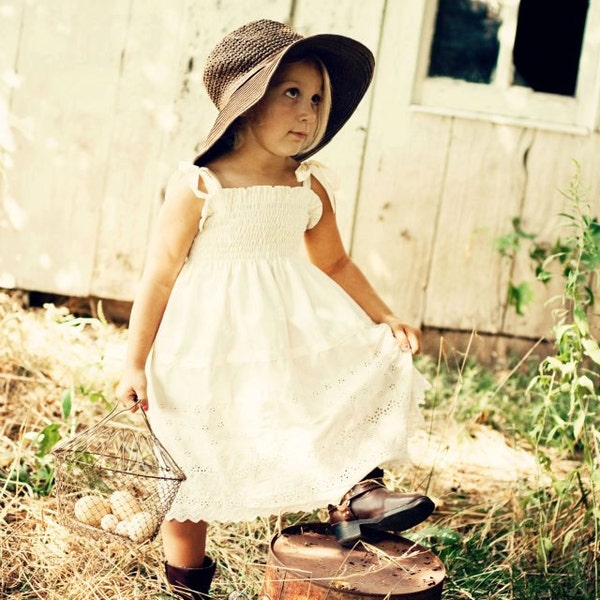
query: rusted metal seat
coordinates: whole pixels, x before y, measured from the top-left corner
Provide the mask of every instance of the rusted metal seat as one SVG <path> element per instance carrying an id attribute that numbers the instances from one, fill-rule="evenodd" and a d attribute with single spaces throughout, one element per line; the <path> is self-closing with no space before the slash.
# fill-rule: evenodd
<path id="1" fill-rule="evenodd" d="M 328 524 L 322 523 L 308 523 L 287 528 L 272 539 L 260 600 L 352 600 L 356 598 L 367 599 L 412 600 L 440 600 L 442 593 L 445 569 L 440 559 L 428 549 L 392 533 L 378 532 L 368 541 L 359 541 L 353 548 L 344 548 L 338 544 Z"/>

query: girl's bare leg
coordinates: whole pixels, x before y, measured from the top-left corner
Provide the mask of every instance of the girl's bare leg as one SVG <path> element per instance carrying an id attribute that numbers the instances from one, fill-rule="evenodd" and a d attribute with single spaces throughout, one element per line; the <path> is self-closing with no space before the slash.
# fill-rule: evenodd
<path id="1" fill-rule="evenodd" d="M 181 522 L 173 520 L 165 520 L 162 526 L 162 531 L 163 545 L 166 562 L 171 565 L 178 567 L 193 568 L 201 567 L 204 561 L 205 555 L 207 527 L 207 523 L 203 521 L 196 522 L 190 521 Z"/>

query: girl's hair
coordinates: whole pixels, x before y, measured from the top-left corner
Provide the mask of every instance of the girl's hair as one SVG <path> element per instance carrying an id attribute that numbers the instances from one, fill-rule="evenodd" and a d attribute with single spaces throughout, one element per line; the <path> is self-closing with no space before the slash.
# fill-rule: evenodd
<path id="1" fill-rule="evenodd" d="M 295 62 L 307 62 L 314 65 L 320 71 L 323 82 L 323 88 L 321 98 L 319 105 L 317 123 L 314 134 L 311 139 L 307 141 L 306 145 L 301 148 L 301 153 L 308 152 L 317 146 L 325 134 L 327 127 L 332 104 L 331 81 L 326 67 L 322 60 L 317 55 L 310 55 L 295 61 L 290 61 L 289 65 Z"/>

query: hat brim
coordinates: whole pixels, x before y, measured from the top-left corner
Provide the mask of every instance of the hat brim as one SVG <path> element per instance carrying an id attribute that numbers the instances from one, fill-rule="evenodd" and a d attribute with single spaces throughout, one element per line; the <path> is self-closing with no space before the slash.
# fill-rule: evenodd
<path id="1" fill-rule="evenodd" d="M 328 72 L 331 83 L 331 109 L 325 133 L 319 143 L 308 151 L 292 157 L 299 161 L 305 160 L 323 148 L 335 135 L 353 114 L 366 92 L 373 77 L 374 65 L 374 57 L 370 50 L 362 44 L 350 38 L 335 34 L 319 34 L 300 39 L 273 56 L 261 69 L 234 91 L 225 105 L 219 112 L 209 133 L 199 149 L 194 161 L 197 166 L 204 165 L 221 152 L 218 143 L 234 121 L 262 99 L 276 70 L 282 62 L 309 55 L 316 55 L 324 64 Z"/>

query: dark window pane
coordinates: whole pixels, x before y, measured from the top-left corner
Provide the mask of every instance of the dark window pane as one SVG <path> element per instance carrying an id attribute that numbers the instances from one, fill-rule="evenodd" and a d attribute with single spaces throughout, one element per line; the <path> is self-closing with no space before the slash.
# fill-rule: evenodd
<path id="1" fill-rule="evenodd" d="M 501 23 L 498 11 L 493 8 L 492 4 L 481 0 L 439 0 L 428 74 L 431 77 L 440 76 L 480 83 L 490 83 L 497 62 L 499 46 L 497 34 Z"/>
<path id="2" fill-rule="evenodd" d="M 536 91 L 571 96 L 575 95 L 578 71 L 585 23 L 589 4 L 589 0 L 520 0 L 518 22 L 514 46 L 513 58 L 515 69 L 515 84 L 528 86 Z"/>

